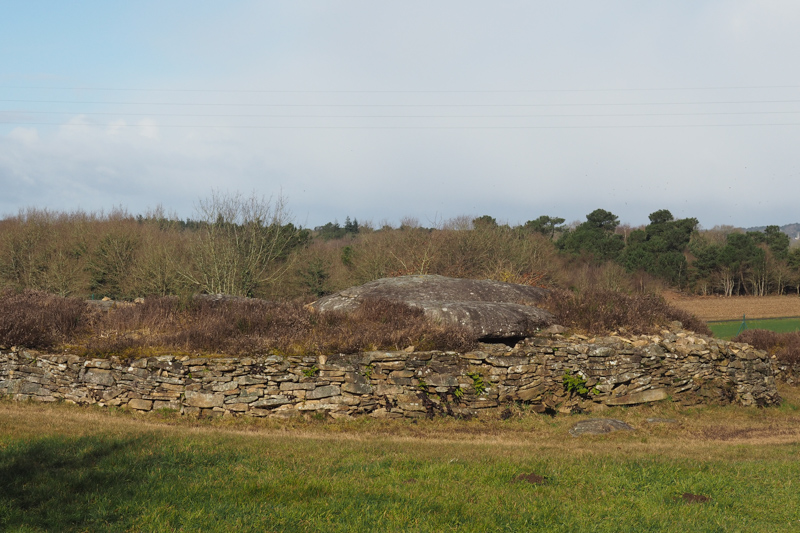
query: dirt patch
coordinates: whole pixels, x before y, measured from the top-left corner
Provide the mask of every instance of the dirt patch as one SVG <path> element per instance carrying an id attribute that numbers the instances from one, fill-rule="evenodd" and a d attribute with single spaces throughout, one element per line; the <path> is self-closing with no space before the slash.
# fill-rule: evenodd
<path id="1" fill-rule="evenodd" d="M 689 312 L 706 321 L 733 320 L 741 319 L 744 314 L 748 319 L 792 317 L 800 316 L 800 298 L 796 295 L 772 296 L 757 297 L 751 296 L 735 296 L 726 298 L 718 296 L 688 296 L 669 291 L 663 293 L 664 298 L 672 305 Z"/>
<path id="2" fill-rule="evenodd" d="M 532 473 L 527 474 L 521 474 L 515 477 L 513 481 L 522 482 L 526 482 L 532 484 L 543 484 L 545 481 L 545 477 Z"/>
<path id="3" fill-rule="evenodd" d="M 705 503 L 711 500 L 711 498 L 707 496 L 695 494 L 688 493 L 684 493 L 682 496 L 683 501 L 690 503 Z"/>

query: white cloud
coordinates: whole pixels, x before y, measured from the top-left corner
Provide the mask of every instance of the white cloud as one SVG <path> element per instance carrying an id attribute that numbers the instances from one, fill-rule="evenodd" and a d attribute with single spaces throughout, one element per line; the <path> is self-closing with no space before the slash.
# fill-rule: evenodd
<path id="1" fill-rule="evenodd" d="M 119 120 L 114 120 L 109 123 L 106 129 L 106 134 L 113 136 L 119 135 L 127 126 L 127 122 L 122 119 L 117 119 Z"/>
<path id="2" fill-rule="evenodd" d="M 137 129 L 140 136 L 148 139 L 157 140 L 160 138 L 158 124 L 154 120 L 150 119 L 143 119 L 137 122 L 138 127 Z"/>
<path id="3" fill-rule="evenodd" d="M 169 7 L 157 21 L 144 10 L 132 17 L 141 39 L 134 48 L 108 49 L 106 59 L 126 58 L 127 89 L 172 87 L 189 90 L 160 93 L 134 91 L 56 94 L 53 99 L 122 102 L 57 108 L 75 112 L 61 127 L 13 130 L 0 140 L 0 179 L 7 194 L 0 198 L 0 213 L 43 202 L 54 208 L 98 208 L 122 204 L 137 212 L 159 203 L 187 217 L 195 200 L 214 188 L 286 195 L 300 222 L 316 225 L 348 215 L 377 221 L 411 215 L 424 221 L 466 214 L 488 214 L 515 223 L 546 214 L 578 219 L 599 206 L 611 210 L 627 222 L 640 223 L 655 209 L 667 208 L 679 216 L 697 216 L 704 225 L 786 223 L 797 217 L 793 192 L 800 168 L 800 126 L 742 126 L 737 124 L 800 123 L 800 104 L 725 104 L 721 102 L 796 99 L 796 89 L 731 90 L 733 86 L 800 85 L 794 65 L 800 42 L 797 2 L 735 2 L 638 4 L 627 2 L 558 4 L 549 2 L 382 2 L 240 3 L 232 10 L 203 7 L 184 14 L 180 5 Z M 79 63 L 87 56 L 74 52 L 76 86 L 114 86 L 102 66 Z M 257 104 L 391 104 L 386 107 L 270 107 Z M 322 92 L 195 92 L 203 88 L 301 90 Z M 292 118 L 254 115 L 360 115 L 382 115 L 374 118 Z M 296 126 L 375 125 L 386 129 L 292 129 Z M 605 89 L 665 89 L 726 86 L 724 90 L 611 91 Z M 461 90 L 527 90 L 534 92 L 457 92 Z M 411 118 L 406 115 L 457 115 L 453 118 Z M 472 126 L 476 129 L 432 129 L 428 126 Z M 402 107 L 413 104 L 465 107 Z M 77 72 L 92 72 L 86 81 Z"/>
<path id="4" fill-rule="evenodd" d="M 39 141 L 39 136 L 37 128 L 32 128 L 16 127 L 10 131 L 7 138 L 14 140 L 24 143 L 29 144 L 35 143 Z"/>
<path id="5" fill-rule="evenodd" d="M 722 13 L 723 18 L 727 23 L 728 27 L 733 33 L 745 35 L 761 34 L 759 37 L 776 36 L 773 32 L 779 32 L 777 36 L 784 35 L 784 31 L 796 28 L 800 18 L 800 4 L 793 0 L 742 0 L 738 1 L 724 1 L 715 6 L 717 11 Z"/>

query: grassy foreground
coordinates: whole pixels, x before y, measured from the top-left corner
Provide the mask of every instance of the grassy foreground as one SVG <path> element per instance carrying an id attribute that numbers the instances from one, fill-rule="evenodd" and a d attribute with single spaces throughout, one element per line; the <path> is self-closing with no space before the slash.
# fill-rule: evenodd
<path id="1" fill-rule="evenodd" d="M 344 421 L 184 420 L 167 414 L 148 416 L 63 405 L 0 403 L 0 530 L 18 532 L 49 531 L 662 531 L 774 531 L 777 526 L 800 527 L 800 415 L 797 389 L 781 390 L 787 401 L 778 409 L 723 407 L 683 409 L 670 405 L 608 410 L 603 415 L 628 421 L 637 431 L 571 438 L 567 430 L 586 415 L 539 416 L 519 410 L 508 420 Z M 521 473 L 542 476 L 540 484 L 515 480 Z M 672 418 L 674 424 L 647 424 L 648 417 Z M 687 501 L 685 492 L 709 499 L 705 501 Z"/>

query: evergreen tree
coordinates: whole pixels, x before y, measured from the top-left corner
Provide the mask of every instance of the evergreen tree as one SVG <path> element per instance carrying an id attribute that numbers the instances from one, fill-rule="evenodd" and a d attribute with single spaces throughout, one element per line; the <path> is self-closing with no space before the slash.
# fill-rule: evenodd
<path id="1" fill-rule="evenodd" d="M 619 222 L 617 215 L 602 209 L 598 209 L 586 216 L 586 221 L 571 231 L 565 232 L 556 244 L 563 250 L 575 254 L 585 253 L 592 255 L 597 261 L 616 260 L 625 245 L 622 235 L 613 234 Z"/>
<path id="2" fill-rule="evenodd" d="M 645 229 L 632 232 L 628 240 L 628 245 L 619 260 L 628 271 L 642 270 L 667 281 L 672 285 L 683 286 L 688 280 L 688 266 L 685 255 L 690 239 L 698 224 L 697 219 L 693 218 L 675 220 L 670 211 L 663 209 L 649 215 L 650 223 Z"/>
<path id="3" fill-rule="evenodd" d="M 346 219 L 344 227 L 344 232 L 348 234 L 352 234 L 353 235 L 359 233 L 359 225 L 357 219 L 350 220 L 349 215 Z"/>
<path id="4" fill-rule="evenodd" d="M 543 215 L 534 220 L 527 221 L 523 227 L 524 229 L 536 232 L 546 236 L 552 240 L 556 232 L 565 230 L 563 224 L 566 220 L 562 218 Z"/>

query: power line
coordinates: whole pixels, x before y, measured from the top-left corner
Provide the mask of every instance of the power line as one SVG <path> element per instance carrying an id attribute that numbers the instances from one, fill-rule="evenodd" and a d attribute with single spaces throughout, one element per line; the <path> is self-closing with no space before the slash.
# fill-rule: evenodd
<path id="1" fill-rule="evenodd" d="M 31 103 L 84 104 L 109 105 L 150 105 L 199 106 L 262 107 L 401 107 L 445 107 L 449 108 L 472 107 L 551 107 L 590 106 L 621 106 L 696 105 L 747 104 L 798 103 L 800 99 L 778 100 L 711 101 L 675 102 L 646 102 L 638 103 L 634 102 L 618 103 L 558 103 L 536 104 L 525 103 L 515 104 L 272 104 L 250 103 L 198 103 L 176 102 L 136 102 L 102 101 L 43 100 L 0 99 L 0 102 Z"/>
<path id="2" fill-rule="evenodd" d="M 107 124 L 85 123 L 29 122 L 0 121 L 0 124 L 29 125 L 52 125 L 70 127 L 95 127 L 116 128 L 147 127 L 170 128 L 239 129 L 286 129 L 309 130 L 346 130 L 369 129 L 394 130 L 475 130 L 488 129 L 495 130 L 504 129 L 517 130 L 550 129 L 658 129 L 691 128 L 744 127 L 800 126 L 800 123 L 750 123 L 728 124 L 693 124 L 671 125 L 605 125 L 583 126 L 279 126 L 239 125 L 186 125 L 142 124 Z"/>
<path id="3" fill-rule="evenodd" d="M 673 87 L 586 89 L 504 89 L 494 90 L 490 89 L 450 90 L 315 90 L 293 89 L 212 89 L 208 88 L 192 89 L 99 87 L 56 87 L 34 86 L 7 86 L 2 89 L 27 90 L 62 90 L 81 91 L 126 92 L 226 93 L 277 94 L 510 94 L 533 93 L 567 93 L 614 92 L 641 92 L 707 90 L 751 90 L 774 89 L 798 89 L 800 85 L 764 85 L 762 86 L 719 86 L 697 87 Z"/>
<path id="4" fill-rule="evenodd" d="M 446 108 L 482 108 L 493 107 L 498 108 L 521 107 L 603 107 L 626 106 L 667 106 L 690 105 L 723 105 L 798 103 L 800 99 L 778 100 L 711 101 L 675 102 L 647 102 L 637 103 L 633 102 L 617 103 L 560 103 L 532 104 L 528 103 L 512 104 L 273 104 L 251 103 L 197 103 L 175 102 L 133 102 L 111 101 L 47 100 L 0 99 L 0 102 L 27 103 L 74 104 L 111 105 L 142 105 L 165 106 L 190 106 L 201 107 L 206 106 L 223 107 L 271 107 L 348 108 L 429 108 L 433 107 Z"/>
<path id="5" fill-rule="evenodd" d="M 584 118 L 642 117 L 697 116 L 778 115 L 799 114 L 800 111 L 754 111 L 732 112 L 703 112 L 681 113 L 619 113 L 597 114 L 525 114 L 503 115 L 287 115 L 265 114 L 191 114 L 175 113 L 81 112 L 28 110 L 0 110 L 0 113 L 19 114 L 28 114 L 112 116 L 178 117 L 197 118 L 345 118 L 349 119 L 360 118 L 563 118 L 567 117 Z"/>

